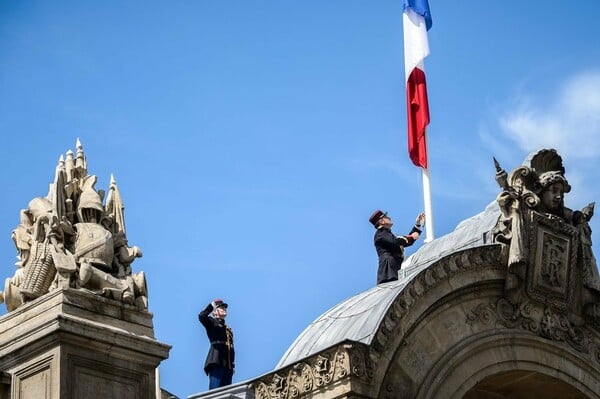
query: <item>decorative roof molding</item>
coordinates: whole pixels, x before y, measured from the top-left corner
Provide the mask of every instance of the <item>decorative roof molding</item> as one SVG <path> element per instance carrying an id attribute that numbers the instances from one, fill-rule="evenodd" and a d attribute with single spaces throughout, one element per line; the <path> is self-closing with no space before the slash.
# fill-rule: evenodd
<path id="1" fill-rule="evenodd" d="M 254 399 L 285 399 L 305 397 L 316 393 L 321 390 L 334 384 L 346 384 L 346 390 L 352 389 L 351 382 L 357 379 L 365 383 L 370 383 L 373 378 L 373 366 L 367 355 L 368 349 L 366 345 L 356 342 L 346 341 L 330 348 L 294 364 L 261 377 L 251 382 L 250 389 L 254 394 Z"/>

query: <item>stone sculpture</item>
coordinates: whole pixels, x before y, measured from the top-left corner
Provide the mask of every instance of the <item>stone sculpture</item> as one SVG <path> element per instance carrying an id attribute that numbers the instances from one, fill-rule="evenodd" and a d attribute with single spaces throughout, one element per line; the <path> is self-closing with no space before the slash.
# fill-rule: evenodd
<path id="1" fill-rule="evenodd" d="M 132 273 L 130 264 L 143 253 L 137 246 L 128 246 L 124 218 L 124 206 L 115 179 L 111 176 L 109 193 L 103 206 L 104 191 L 94 189 L 98 178 L 87 173 L 87 163 L 81 142 L 77 139 L 75 156 L 69 149 L 64 158 L 61 154 L 47 197 L 32 198 L 27 208 L 21 211 L 19 224 L 11 234 L 18 253 L 17 269 L 13 277 L 6 279 L 4 292 L 0 292 L 0 303 L 4 301 L 9 312 L 20 306 L 53 290 L 63 288 L 72 288 L 91 291 L 99 295 L 133 305 L 141 309 L 147 309 L 147 292 L 144 272 Z"/>
<path id="2" fill-rule="evenodd" d="M 600 278 L 592 250 L 591 229 L 588 222 L 593 215 L 594 202 L 579 210 L 572 211 L 564 205 L 564 195 L 572 190 L 566 178 L 561 156 L 554 150 L 546 149 L 530 155 L 524 164 L 508 174 L 495 159 L 496 179 L 502 191 L 497 198 L 502 214 L 493 233 L 494 241 L 503 244 L 508 252 L 508 270 L 505 287 L 508 299 L 514 304 L 522 304 L 529 301 L 536 301 L 551 309 L 567 314 L 574 324 L 582 324 L 585 316 L 594 321 L 600 320 Z"/>

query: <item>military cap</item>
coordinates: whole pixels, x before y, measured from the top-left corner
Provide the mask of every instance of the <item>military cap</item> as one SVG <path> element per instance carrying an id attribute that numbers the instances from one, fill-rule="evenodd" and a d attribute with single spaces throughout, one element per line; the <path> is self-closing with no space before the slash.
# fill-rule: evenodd
<path id="1" fill-rule="evenodd" d="M 371 216 L 370 215 L 369 222 L 376 226 L 377 222 L 383 217 L 387 216 L 387 212 L 384 212 L 380 210 L 376 210 Z"/>
<path id="2" fill-rule="evenodd" d="M 227 302 L 226 304 L 222 299 L 216 299 L 213 301 L 213 305 L 215 309 L 219 307 L 222 307 L 227 308 L 228 306 Z"/>

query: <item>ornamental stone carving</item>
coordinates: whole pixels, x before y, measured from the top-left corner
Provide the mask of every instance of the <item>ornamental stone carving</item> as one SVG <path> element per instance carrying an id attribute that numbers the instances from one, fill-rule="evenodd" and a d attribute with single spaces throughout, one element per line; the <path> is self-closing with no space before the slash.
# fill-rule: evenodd
<path id="1" fill-rule="evenodd" d="M 354 378 L 368 383 L 373 377 L 373 366 L 366 355 L 367 349 L 363 344 L 354 342 L 340 345 L 332 349 L 321 352 L 293 365 L 253 381 L 250 385 L 250 389 L 254 394 L 254 399 L 278 399 L 297 398 L 316 393 L 325 387 L 331 388 L 332 384 L 336 384 L 347 385 L 343 390 L 350 389 L 350 380 Z"/>
<path id="2" fill-rule="evenodd" d="M 516 168 L 509 175 L 494 158 L 496 169 L 496 180 L 502 189 L 497 198 L 502 214 L 493 232 L 494 241 L 506 246 L 508 250 L 508 272 L 505 286 L 507 297 L 514 305 L 529 301 L 538 306 L 543 306 L 566 317 L 575 325 L 582 325 L 586 322 L 597 323 L 600 318 L 600 278 L 592 250 L 590 220 L 593 215 L 594 202 L 579 210 L 572 211 L 564 205 L 564 195 L 572 190 L 566 178 L 562 159 L 554 149 L 537 151 L 527 159 L 524 165 Z"/>
<path id="3" fill-rule="evenodd" d="M 133 261 L 143 255 L 138 247 L 129 245 L 126 236 L 123 201 L 115 180 L 112 176 L 104 205 L 105 190 L 96 190 L 97 176 L 88 175 L 86 158 L 81 143 L 77 139 L 76 154 L 69 150 L 65 156 L 61 155 L 47 196 L 34 198 L 29 202 L 28 207 L 20 212 L 20 222 L 11 234 L 17 250 L 17 269 L 13 276 L 5 280 L 4 291 L 0 291 L 0 303 L 4 301 L 9 312 L 53 290 L 64 288 L 73 288 L 90 291 L 103 296 L 147 310 L 147 292 L 144 272 L 133 273 L 131 267 Z"/>
<path id="4" fill-rule="evenodd" d="M 504 298 L 495 301 L 480 304 L 470 311 L 466 319 L 467 324 L 481 324 L 496 328 L 505 328 L 526 330 L 538 336 L 555 341 L 566 343 L 572 348 L 590 357 L 600 366 L 600 338 L 595 331 L 582 326 L 575 326 L 564 314 L 555 312 L 549 307 L 542 307 L 527 301 L 517 305 L 514 305 Z"/>

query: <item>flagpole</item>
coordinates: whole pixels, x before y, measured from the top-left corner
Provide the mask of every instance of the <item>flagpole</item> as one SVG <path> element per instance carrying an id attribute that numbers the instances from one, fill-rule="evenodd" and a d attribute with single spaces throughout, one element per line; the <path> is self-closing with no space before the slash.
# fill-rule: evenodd
<path id="1" fill-rule="evenodd" d="M 430 178 L 429 169 L 429 160 L 427 160 L 427 168 L 421 168 L 422 174 L 423 191 L 424 205 L 424 211 L 426 216 L 425 221 L 425 243 L 431 242 L 435 237 L 434 230 L 432 205 L 431 194 Z M 427 132 L 425 129 L 424 136 L 426 141 Z"/>
<path id="2" fill-rule="evenodd" d="M 408 125 L 408 148 L 409 156 L 414 165 L 421 168 L 422 174 L 426 234 L 424 242 L 431 242 L 434 238 L 433 217 L 427 149 L 426 127 L 430 121 L 424 64 L 424 60 L 429 54 L 429 48 L 427 32 L 432 26 L 431 14 L 429 8 L 428 0 L 403 0 L 403 22 L 407 107 Z"/>

